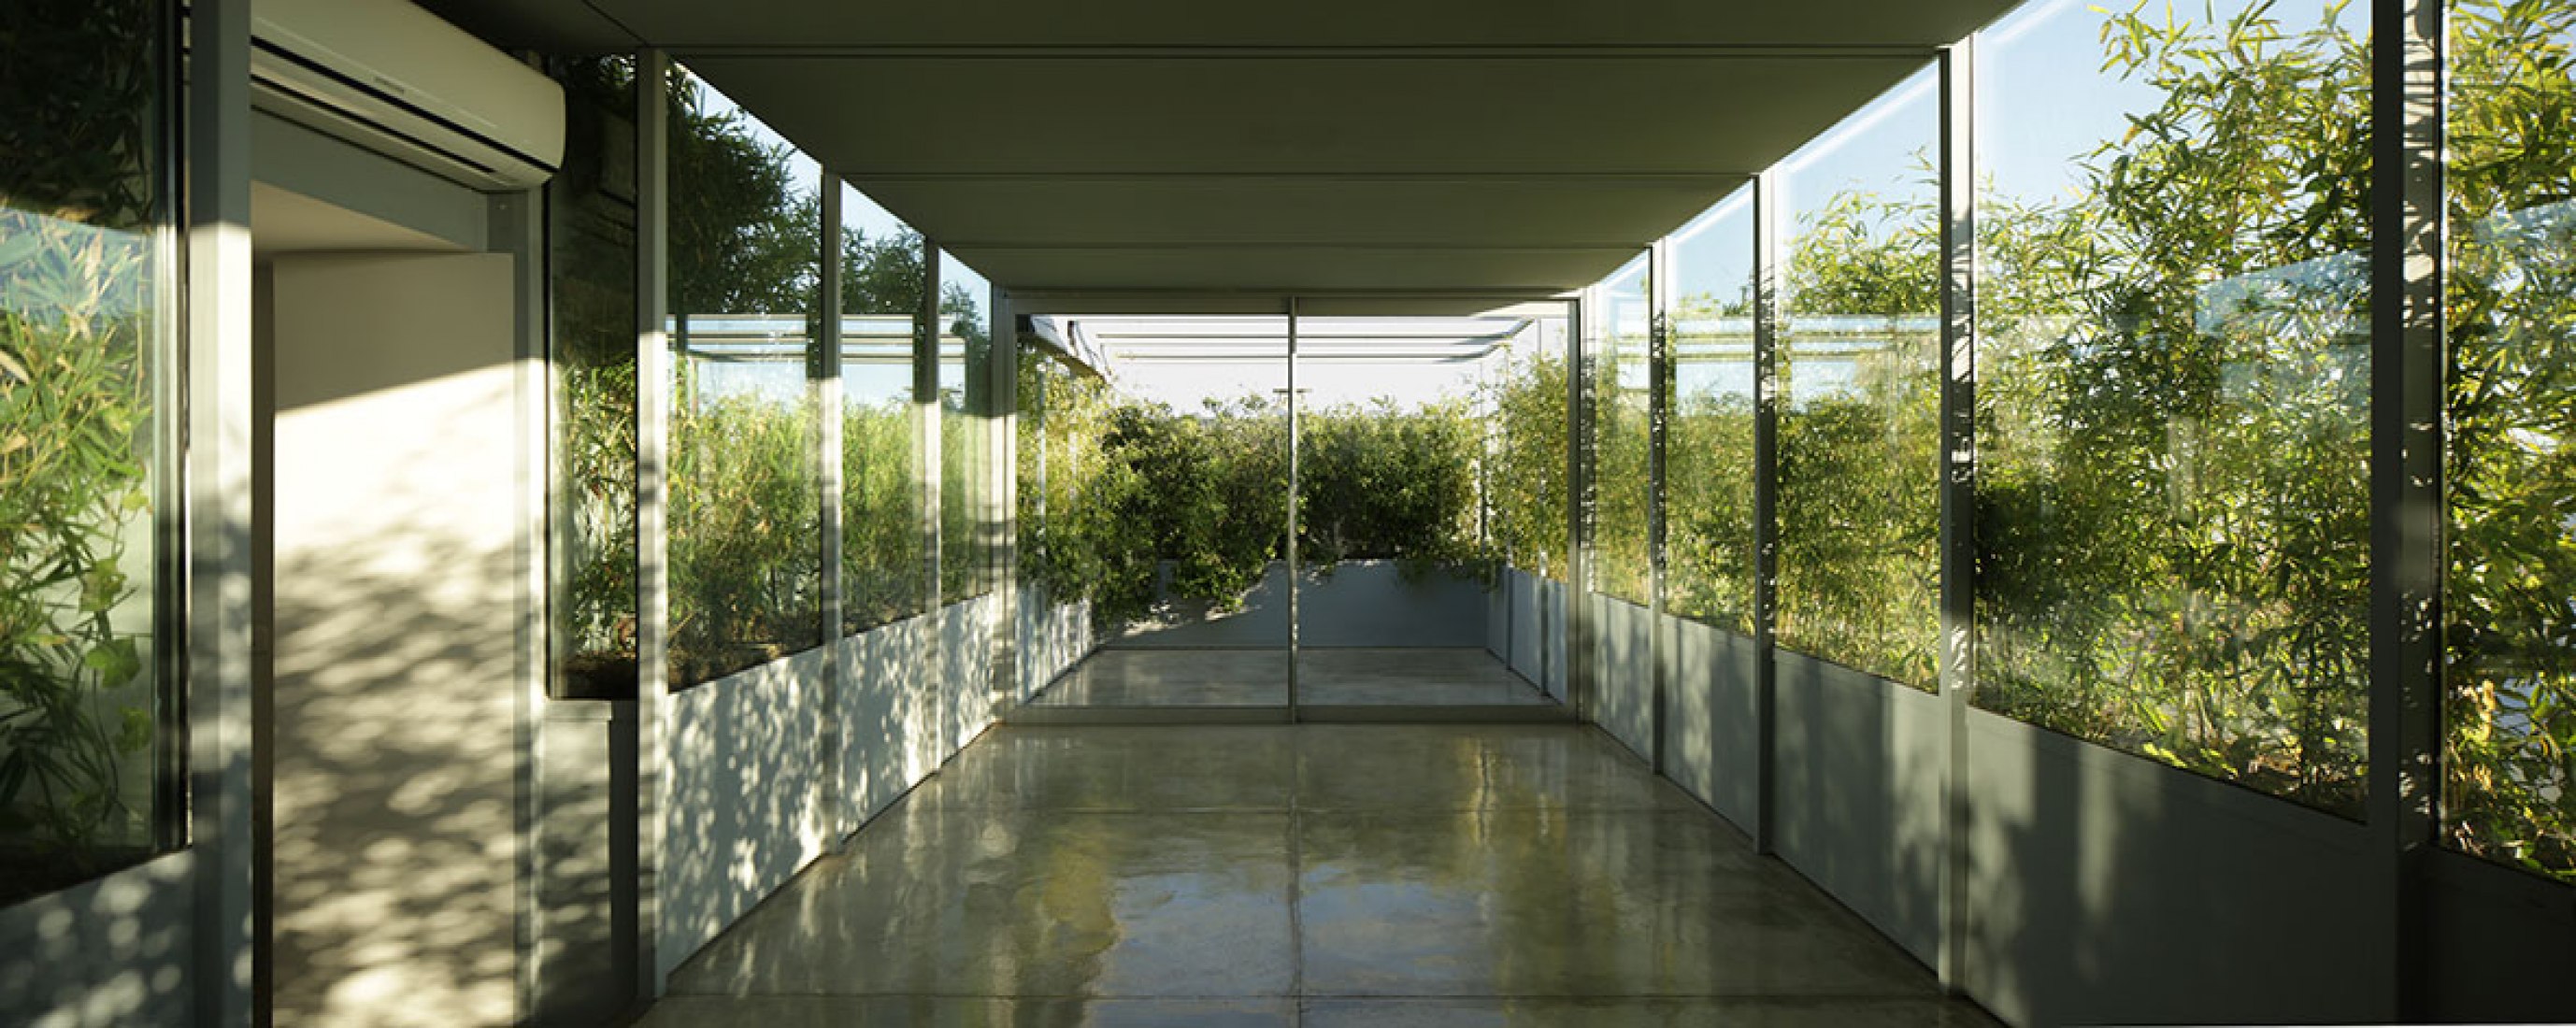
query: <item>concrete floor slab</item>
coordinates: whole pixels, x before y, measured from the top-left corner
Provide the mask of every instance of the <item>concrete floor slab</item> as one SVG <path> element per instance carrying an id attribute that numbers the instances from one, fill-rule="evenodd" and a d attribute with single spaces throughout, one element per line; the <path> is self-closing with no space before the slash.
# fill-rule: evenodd
<path id="1" fill-rule="evenodd" d="M 1690 801 L 1601 732 L 1581 726 L 1299 726 L 999 728 L 688 961 L 645 1026 L 964 1025 L 1991 1025 L 1973 1006 L 1942 998 L 1927 970 L 1781 863 L 1755 854 L 1738 831 Z"/>
<path id="2" fill-rule="evenodd" d="M 1290 659 L 1286 649 L 1131 649 L 1103 648 L 1081 661 L 1038 695 L 1033 702 L 1040 706 L 1285 706 Z"/>
<path id="3" fill-rule="evenodd" d="M 1286 706 L 1291 660 L 1286 650 L 1233 649 L 1107 648 L 1095 652 L 1040 693 L 1033 703 L 1046 707 L 1209 707 Z M 1340 706 L 1553 706 L 1556 702 L 1483 649 L 1307 648 L 1294 657 L 1299 703 Z"/>

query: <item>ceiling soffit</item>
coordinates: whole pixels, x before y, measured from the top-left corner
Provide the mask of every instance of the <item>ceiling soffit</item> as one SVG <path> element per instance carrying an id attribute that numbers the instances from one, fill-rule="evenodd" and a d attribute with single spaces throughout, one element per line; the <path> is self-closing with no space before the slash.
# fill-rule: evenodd
<path id="1" fill-rule="evenodd" d="M 626 36 L 662 46 L 747 109 L 997 283 L 1032 295 L 1219 296 L 1228 304 L 1296 294 L 1548 294 L 1588 284 L 1921 67 L 1935 52 L 2011 6 L 2000 0 L 1819 0 L 1798 4 L 1677 0 L 1599 4 L 1450 0 L 1397 4 L 1335 0 L 1263 7 L 1166 0 L 1083 6 L 1033 0 L 855 5 L 824 0 L 434 0 L 430 5 L 478 31 Z"/>

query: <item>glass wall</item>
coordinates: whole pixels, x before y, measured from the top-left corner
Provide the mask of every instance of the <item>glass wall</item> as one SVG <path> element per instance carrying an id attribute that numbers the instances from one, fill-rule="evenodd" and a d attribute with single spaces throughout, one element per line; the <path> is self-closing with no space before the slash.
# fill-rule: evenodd
<path id="1" fill-rule="evenodd" d="M 672 381 L 669 438 L 668 551 L 672 686 L 705 683 L 821 643 L 820 412 L 809 369 L 820 270 L 818 168 L 772 132 L 704 83 L 683 72 L 672 77 L 669 184 Z"/>
<path id="2" fill-rule="evenodd" d="M 1927 67 L 1785 161 L 1778 175 L 1784 268 L 1779 347 L 1777 641 L 1787 649 L 1928 690 L 1934 685 L 1938 625 L 1937 374 L 1939 291 L 1936 144 L 1938 124 L 1936 71 Z"/>
<path id="3" fill-rule="evenodd" d="M 1051 603 L 1089 602 L 1088 619 L 1103 646 L 1046 687 L 1033 702 L 1050 706 L 1129 707 L 1284 706 L 1290 669 L 1284 566 L 1288 487 L 1287 324 L 1282 317 L 1071 316 L 1035 318 L 1020 366 L 1020 568 Z"/>
<path id="4" fill-rule="evenodd" d="M 559 698 L 632 699 L 638 687 L 637 624 L 637 232 L 634 70 L 630 57 L 557 59 L 550 69 L 566 93 L 565 166 L 547 183 L 549 352 L 554 381 L 552 604 L 553 671 L 549 691 Z"/>
<path id="5" fill-rule="evenodd" d="M 0 526 L 0 702 L 0 905 L 84 881 L 178 844 L 186 813 L 178 797 L 176 707 L 180 692 L 161 647 L 176 619 L 176 549 L 164 533 L 179 523 L 167 399 L 174 392 L 171 150 L 169 5 L 143 0 L 111 0 L 96 5 L 12 5 L 0 18 L 10 58 L 1 68 L 0 171 Z"/>
<path id="6" fill-rule="evenodd" d="M 1755 282 L 1753 195 L 1748 185 L 1672 235 L 1669 244 L 1673 370 L 1668 379 L 1666 476 L 1668 549 L 1665 606 L 1668 611 L 1750 637 L 1753 633 L 1755 572 L 1754 469 L 1755 378 L 1753 309 Z"/>
<path id="7" fill-rule="evenodd" d="M 1598 345 L 1593 349 L 1593 542 L 1597 555 L 1595 592 L 1641 605 L 1651 602 L 1648 529 L 1649 481 L 1652 300 L 1648 259 L 1642 254 L 1601 284 L 1599 320 L 1591 332 Z"/>
<path id="8" fill-rule="evenodd" d="M 987 537 L 988 519 L 984 507 L 991 490 L 989 481 L 987 375 L 993 338 L 988 280 L 943 250 L 939 258 L 941 326 L 938 372 L 940 396 L 940 598 L 948 604 L 992 590 L 992 540 Z"/>
<path id="9" fill-rule="evenodd" d="M 1486 358 L 1483 407 L 1489 414 L 1489 429 L 1485 532 L 1493 557 L 1506 566 L 1562 582 L 1566 575 L 1568 516 L 1567 512 L 1568 382 L 1566 372 L 1564 319 L 1540 319 Z"/>
<path id="10" fill-rule="evenodd" d="M 926 487 L 917 464 L 922 427 L 915 423 L 914 343 L 926 274 L 923 238 L 856 189 L 843 185 L 841 255 L 842 494 L 841 499 L 843 633 L 854 633 L 922 613 L 930 602 L 928 531 L 925 522 Z"/>
<path id="11" fill-rule="evenodd" d="M 1297 320 L 1298 476 L 1298 700 L 1301 704 L 1442 706 L 1547 703 L 1549 698 L 1487 648 L 1510 649 L 1481 618 L 1498 583 L 1479 568 L 1479 492 L 1489 435 L 1483 410 L 1487 363 L 1497 350 L 1539 331 L 1536 318 L 1490 314 L 1452 317 L 1323 316 Z"/>
<path id="12" fill-rule="evenodd" d="M 2368 576 L 2367 41 L 2363 12 L 2321 2 L 2217 3 L 2214 23 L 2199 8 L 2110 13 L 2070 0 L 2030 5 L 1994 29 L 1979 54 L 1983 181 L 1979 324 L 1978 705 L 2001 714 L 2334 810 L 2357 813 L 2364 793 Z"/>
<path id="13" fill-rule="evenodd" d="M 2576 351 L 2576 152 L 2566 144 L 2576 137 L 2576 2 L 2505 3 L 2500 0 L 2456 0 L 2451 6 L 2447 142 L 2450 275 L 2448 282 L 2448 444 L 2449 572 L 2445 598 L 2447 659 L 2446 841 L 2464 851 L 2576 882 L 2576 640 L 2576 536 L 2570 536 L 2570 510 L 2576 510 Z"/>
<path id="14" fill-rule="evenodd" d="M 1109 504 L 1103 445 L 1113 398 L 1104 380 L 1031 339 L 1024 339 L 1019 356 L 1017 392 L 1018 556 L 1022 578 L 1052 603 L 1070 603 L 1086 599 L 1113 574 L 1104 564 L 1105 550 L 1084 536 L 1091 533 L 1114 533 L 1117 527 L 1099 514 Z"/>

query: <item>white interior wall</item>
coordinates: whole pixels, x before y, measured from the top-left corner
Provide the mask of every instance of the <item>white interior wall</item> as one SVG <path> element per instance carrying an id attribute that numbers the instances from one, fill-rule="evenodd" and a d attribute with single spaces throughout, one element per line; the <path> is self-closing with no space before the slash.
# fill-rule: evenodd
<path id="1" fill-rule="evenodd" d="M 274 874 L 276 1012 L 281 1023 L 451 1024 L 508 1022 L 516 1007 L 517 695 L 531 673 L 516 650 L 527 547 L 520 473 L 513 259 L 503 254 L 286 256 L 275 261 Z"/>

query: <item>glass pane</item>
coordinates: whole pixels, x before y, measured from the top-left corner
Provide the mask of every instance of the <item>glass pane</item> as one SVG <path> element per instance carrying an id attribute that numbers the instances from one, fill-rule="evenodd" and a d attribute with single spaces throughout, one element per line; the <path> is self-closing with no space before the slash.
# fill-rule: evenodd
<path id="1" fill-rule="evenodd" d="M 1032 461 L 1043 460 L 1043 512 L 1034 541 L 1023 527 L 1023 560 L 1056 604 L 1087 603 L 1091 636 L 1048 659 L 1064 662 L 1090 652 L 1037 695 L 1038 704 L 1092 706 L 1281 706 L 1286 702 L 1287 349 L 1285 319 L 1274 317 L 1068 317 L 1033 317 L 1032 355 L 1022 366 L 1023 411 L 1036 395 L 1044 408 L 1039 454 L 1022 453 L 1022 515 L 1030 514 Z"/>
<path id="2" fill-rule="evenodd" d="M 673 78 L 669 203 L 673 373 L 670 425 L 669 563 L 672 685 L 708 682 L 821 643 L 819 410 L 808 372 L 819 267 L 819 172 L 810 161 L 710 87 L 683 72 Z"/>
<path id="3" fill-rule="evenodd" d="M 938 348 L 941 425 L 941 571 L 940 596 L 948 604 L 991 591 L 991 543 L 985 534 L 989 521 L 984 508 L 990 489 L 988 481 L 986 378 L 993 336 L 988 307 L 992 288 L 980 274 L 943 251 L 940 261 L 942 332 Z"/>
<path id="4" fill-rule="evenodd" d="M 1567 473 L 1568 435 L 1565 319 L 1539 319 L 1531 331 L 1515 336 L 1486 359 L 1485 406 L 1493 433 L 1486 533 L 1495 558 L 1506 567 L 1561 581 L 1565 578 L 1568 543 Z"/>
<path id="5" fill-rule="evenodd" d="M 2461 0 L 2452 4 L 2447 141 L 2451 272 L 2448 284 L 2450 570 L 2445 599 L 2447 621 L 2446 840 L 2465 851 L 2576 882 L 2576 632 L 2576 520 L 2576 470 L 2567 447 L 2576 437 L 2576 187 L 2576 153 L 2566 145 L 2576 134 L 2576 2 L 2511 3 Z"/>
<path id="6" fill-rule="evenodd" d="M 565 698 L 633 698 L 637 688 L 636 498 L 637 464 L 636 200 L 633 63 L 628 57 L 557 60 L 551 71 L 565 89 L 567 131 L 564 168 L 547 184 L 551 363 L 555 377 L 555 517 L 552 693 Z"/>
<path id="7" fill-rule="evenodd" d="M 854 633 L 922 613 L 930 601 L 928 531 L 924 519 L 926 492 L 917 460 L 923 426 L 917 423 L 914 383 L 915 329 L 926 271 L 922 238 L 857 190 L 842 185 L 842 509 L 844 633 Z"/>
<path id="8" fill-rule="evenodd" d="M 2316 2 L 2217 3 L 2215 24 L 2197 7 L 2112 14 L 2068 0 L 2028 7 L 1995 29 L 1980 51 L 1980 124 L 1987 133 L 1979 348 L 1979 705 L 2001 714 L 2331 809 L 2357 814 L 2364 790 L 2368 519 L 2367 46 L 2362 8 Z"/>
<path id="9" fill-rule="evenodd" d="M 1301 317 L 1295 370 L 1299 399 L 1299 703 L 1322 705 L 1461 705 L 1540 704 L 1551 700 L 1503 660 L 1509 645 L 1492 630 L 1493 605 L 1479 532 L 1490 391 L 1483 388 L 1487 361 L 1511 342 L 1541 331 L 1533 318 L 1495 317 Z"/>
<path id="10" fill-rule="evenodd" d="M 1091 598 L 1113 573 L 1104 563 L 1110 558 L 1084 537 L 1087 532 L 1114 532 L 1116 528 L 1095 514 L 1114 487 L 1103 445 L 1115 399 L 1105 378 L 1080 360 L 1058 353 L 1036 340 L 1024 339 L 1018 366 L 1018 547 L 1022 582 L 1050 603 L 1072 603 Z"/>
<path id="11" fill-rule="evenodd" d="M 1594 543 L 1597 553 L 1596 592 L 1645 606 L 1651 601 L 1648 538 L 1652 303 L 1647 259 L 1642 255 L 1603 282 L 1593 379 Z"/>
<path id="12" fill-rule="evenodd" d="M 1938 595 L 1936 458 L 1939 255 L 1936 209 L 1937 81 L 1928 67 L 1786 161 L 1779 179 L 1786 242 L 1779 367 L 1782 383 L 1777 451 L 1779 532 L 1777 638 L 1784 648 L 1925 689 L 1933 687 Z"/>
<path id="13" fill-rule="evenodd" d="M 186 811 L 162 787 L 175 788 L 177 684 L 163 675 L 159 631 L 178 580 L 162 578 L 160 521 L 176 524 L 175 451 L 162 446 L 174 277 L 164 240 L 169 229 L 166 4 L 115 0 L 102 6 L 16 5 L 0 14 L 0 34 L 11 52 L 0 86 L 12 115 L 0 124 L 0 288 L 0 526 L 0 718 L 0 906 L 128 866 L 176 842 Z"/>
<path id="14" fill-rule="evenodd" d="M 1754 231 L 1751 189 L 1746 188 L 1725 200 L 1671 237 L 1669 276 L 1675 293 L 1666 468 L 1668 554 L 1665 605 L 1668 612 L 1752 636 L 1755 574 L 1754 473 L 1755 372 L 1753 339 Z"/>

